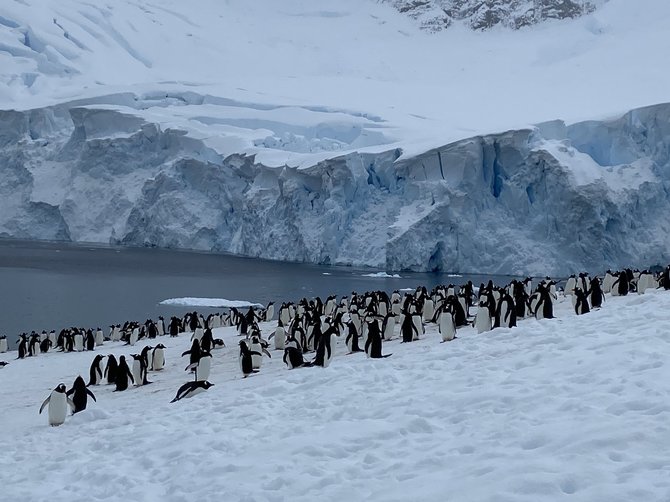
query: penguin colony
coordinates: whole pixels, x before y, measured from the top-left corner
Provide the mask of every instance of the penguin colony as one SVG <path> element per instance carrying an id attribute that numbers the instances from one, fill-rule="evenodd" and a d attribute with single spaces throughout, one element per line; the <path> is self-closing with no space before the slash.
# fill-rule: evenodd
<path id="1" fill-rule="evenodd" d="M 458 328 L 471 324 L 480 334 L 498 327 L 514 328 L 518 320 L 530 317 L 540 319 L 553 317 L 553 304 L 558 298 L 557 283 L 547 277 L 532 288 L 532 278 L 513 280 L 504 287 L 495 287 L 492 281 L 475 288 L 471 281 L 459 287 L 453 285 L 437 286 L 429 293 L 424 286 L 402 296 L 396 289 L 389 297 L 383 290 L 341 297 L 329 296 L 324 303 L 320 298 L 282 303 L 277 313 L 277 326 L 267 339 L 263 337 L 258 323 L 274 320 L 274 303 L 257 313 L 252 306 L 243 314 L 233 307 L 227 314 L 214 313 L 204 317 L 196 312 L 188 313 L 182 318 L 172 317 L 167 327 L 162 316 L 155 322 L 149 319 L 143 324 L 132 322 L 111 326 L 108 336 L 104 337 L 101 329 L 64 328 L 56 337 L 55 331 L 19 335 L 18 358 L 34 357 L 54 347 L 61 352 L 92 351 L 107 341 L 124 341 L 126 345 L 135 345 L 139 340 L 190 333 L 191 348 L 180 354 L 189 360 L 184 370 L 192 375 L 192 379 L 181 385 L 171 403 L 202 393 L 214 385 L 209 380 L 214 350 L 226 347 L 223 339 L 213 339 L 212 329 L 234 325 L 240 338 L 238 358 L 243 379 L 260 371 L 264 356 L 272 357 L 269 348 L 283 352 L 283 361 L 289 369 L 319 366 L 328 368 L 333 356 L 333 337 L 343 338 L 349 354 L 365 352 L 367 357 L 379 359 L 392 356 L 384 353 L 383 342 L 393 340 L 397 330 L 403 344 L 422 338 L 427 323 L 436 323 L 443 343 L 455 340 Z M 53 427 L 64 423 L 69 407 L 73 414 L 86 409 L 88 397 L 97 400 L 89 388 L 104 383 L 115 386 L 115 392 L 128 390 L 130 383 L 137 387 L 150 384 L 148 373 L 164 370 L 165 364 L 165 346 L 159 343 L 154 346 L 147 345 L 137 354 L 132 354 L 130 366 L 125 357 L 96 355 L 90 367 L 88 384 L 78 375 L 69 391 L 62 383 L 56 386 L 40 407 L 39 414 L 48 406 L 48 421 Z M 627 269 L 619 272 L 607 271 L 602 280 L 584 273 L 569 276 L 563 293 L 571 298 L 575 313 L 581 315 L 602 306 L 606 295 L 624 296 L 630 293 L 644 294 L 649 287 L 670 290 L 670 265 L 660 274 Z M 0 336 L 0 352 L 7 352 L 7 336 Z M 311 360 L 304 359 L 306 354 L 314 354 Z M 9 363 L 0 362 L 0 369 Z"/>

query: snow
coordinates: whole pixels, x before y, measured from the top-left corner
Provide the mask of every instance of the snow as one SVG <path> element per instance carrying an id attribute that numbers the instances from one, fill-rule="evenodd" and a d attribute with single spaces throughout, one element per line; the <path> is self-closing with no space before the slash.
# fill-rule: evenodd
<path id="1" fill-rule="evenodd" d="M 60 381 L 70 384 L 78 374 L 87 375 L 92 353 L 50 354 L 24 360 L 12 360 L 1 372 L 0 406 L 3 410 L 0 465 L 3 478 L 3 495 L 7 500 L 74 501 L 131 499 L 172 501 L 193 500 L 366 500 L 577 501 L 667 501 L 670 491 L 668 452 L 670 445 L 667 356 L 670 295 L 654 291 L 644 295 L 608 298 L 601 310 L 576 317 L 568 299 L 556 306 L 556 320 L 521 320 L 519 327 L 477 335 L 471 327 L 460 329 L 456 340 L 442 345 L 434 326 L 429 324 L 425 338 L 410 344 L 386 341 L 383 353 L 394 353 L 389 359 L 371 360 L 360 354 L 345 356 L 344 340 L 338 340 L 331 367 L 287 370 L 277 352 L 264 360 L 260 373 L 242 380 L 238 367 L 234 328 L 216 328 L 214 335 L 225 339 L 227 348 L 215 351 L 210 380 L 216 385 L 205 393 L 170 405 L 178 387 L 189 379 L 179 354 L 190 345 L 188 335 L 156 340 L 166 345 L 166 369 L 149 375 L 150 385 L 114 394 L 109 386 L 92 387 L 98 401 L 57 428 L 48 427 L 46 416 L 36 413 L 42 401 Z M 132 347 L 106 342 L 101 354 L 138 352 L 145 342 Z M 262 324 L 263 333 L 270 334 L 275 324 Z"/>
<path id="2" fill-rule="evenodd" d="M 164 300 L 158 303 L 161 305 L 176 306 L 210 307 L 215 308 L 238 308 L 255 307 L 264 308 L 263 304 L 240 300 L 231 300 L 215 298 L 182 297 L 184 298 L 173 298 Z"/>

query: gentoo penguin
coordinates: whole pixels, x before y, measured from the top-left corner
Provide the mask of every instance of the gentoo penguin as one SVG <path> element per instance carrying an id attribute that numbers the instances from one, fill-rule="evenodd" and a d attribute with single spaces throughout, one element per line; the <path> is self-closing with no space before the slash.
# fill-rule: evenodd
<path id="1" fill-rule="evenodd" d="M 135 327 L 131 329 L 131 332 L 128 341 L 129 346 L 134 346 L 137 342 L 139 338 L 139 328 Z"/>
<path id="2" fill-rule="evenodd" d="M 145 346 L 142 350 L 140 354 L 143 360 L 146 371 L 150 370 L 152 359 L 151 355 L 150 357 L 150 352 L 153 347 L 151 346 Z"/>
<path id="3" fill-rule="evenodd" d="M 608 269 L 605 274 L 603 281 L 602 290 L 603 288 L 603 293 L 611 293 L 613 284 L 615 279 L 611 271 L 611 270 Z"/>
<path id="4" fill-rule="evenodd" d="M 4 368 L 5 366 L 9 364 L 10 363 L 8 363 L 4 361 L 0 361 L 0 368 Z"/>
<path id="5" fill-rule="evenodd" d="M 99 385 L 102 381 L 103 375 L 103 371 L 101 367 L 101 362 L 104 356 L 99 354 L 95 356 L 95 357 L 91 365 L 90 370 L 89 386 L 94 385 Z"/>
<path id="6" fill-rule="evenodd" d="M 269 302 L 265 311 L 264 320 L 266 322 L 272 321 L 274 316 L 274 304 L 273 302 Z"/>
<path id="7" fill-rule="evenodd" d="M 564 293 L 567 297 L 567 295 L 572 295 L 574 294 L 574 290 L 577 284 L 576 278 L 574 274 L 572 274 L 568 279 L 565 286 Z"/>
<path id="8" fill-rule="evenodd" d="M 200 340 L 201 348 L 204 351 L 211 352 L 213 345 L 213 337 L 212 332 L 210 328 L 205 328 L 203 334 Z"/>
<path id="9" fill-rule="evenodd" d="M 492 327 L 503 327 L 510 328 L 516 326 L 516 316 L 515 305 L 512 296 L 505 290 L 501 295 L 496 308 L 494 326 Z"/>
<path id="10" fill-rule="evenodd" d="M 5 335 L 1 336 L 0 337 L 0 353 L 6 353 L 8 350 L 8 345 L 7 340 Z"/>
<path id="11" fill-rule="evenodd" d="M 194 339 L 192 343 L 191 349 L 187 350 L 182 353 L 182 357 L 189 354 L 189 366 L 191 366 L 198 362 L 201 352 L 200 344 L 198 339 Z M 192 367 L 195 368 L 195 366 Z"/>
<path id="12" fill-rule="evenodd" d="M 553 318 L 553 304 L 549 289 L 542 284 L 539 284 L 533 296 L 536 296 L 537 300 L 534 306 L 534 311 L 536 319 Z"/>
<path id="13" fill-rule="evenodd" d="M 20 335 L 18 342 L 18 355 L 17 359 L 21 359 L 25 358 L 28 350 L 28 344 L 27 335 L 24 333 Z"/>
<path id="14" fill-rule="evenodd" d="M 39 335 L 37 335 L 33 334 L 30 339 L 29 344 L 29 355 L 32 356 L 36 356 L 38 355 L 40 351 L 39 346 L 40 348 L 40 339 Z"/>
<path id="15" fill-rule="evenodd" d="M 159 336 L 163 336 L 166 334 L 166 330 L 165 323 L 163 316 L 158 316 L 159 322 L 157 323 L 158 333 Z"/>
<path id="16" fill-rule="evenodd" d="M 442 338 L 442 342 L 452 341 L 456 336 L 456 328 L 453 316 L 450 309 L 445 309 L 441 311 L 438 321 L 438 327 Z"/>
<path id="17" fill-rule="evenodd" d="M 194 370 L 194 376 L 196 381 L 204 381 L 208 379 L 210 375 L 211 368 L 212 356 L 210 352 L 206 351 L 202 351 L 199 359 L 197 363 L 194 363 L 186 367 L 185 370 Z"/>
<path id="18" fill-rule="evenodd" d="M 260 369 L 262 362 L 262 357 L 264 353 L 271 358 L 271 354 L 263 347 L 258 336 L 251 336 L 250 341 L 249 348 L 252 354 L 252 365 L 253 369 Z"/>
<path id="19" fill-rule="evenodd" d="M 382 355 L 382 339 L 378 322 L 375 319 L 368 323 L 368 334 L 365 346 L 366 355 L 370 358 L 385 358 L 391 356 L 391 354 Z"/>
<path id="20" fill-rule="evenodd" d="M 488 301 L 483 295 L 479 303 L 473 325 L 477 330 L 479 334 L 483 333 L 492 329 L 491 317 L 489 308 Z"/>
<path id="21" fill-rule="evenodd" d="M 427 297 L 424 302 L 423 308 L 422 317 L 423 322 L 428 322 L 432 320 L 435 312 L 433 299 Z"/>
<path id="22" fill-rule="evenodd" d="M 325 368 L 329 366 L 333 356 L 331 342 L 334 330 L 332 326 L 322 334 L 317 340 L 315 349 L 316 353 L 315 358 L 312 363 L 313 366 L 320 366 Z"/>
<path id="23" fill-rule="evenodd" d="M 64 423 L 67 413 L 68 404 L 73 411 L 76 405 L 66 396 L 66 387 L 62 382 L 54 389 L 41 405 L 39 412 L 40 415 L 47 404 L 49 405 L 48 414 L 49 424 L 52 426 L 58 426 Z"/>
<path id="24" fill-rule="evenodd" d="M 284 352 L 283 361 L 287 366 L 289 370 L 292 369 L 305 366 L 305 362 L 303 358 L 301 350 L 294 346 L 286 346 Z"/>
<path id="25" fill-rule="evenodd" d="M 253 369 L 252 355 L 262 355 L 259 353 L 253 353 L 249 348 L 244 340 L 240 340 L 239 345 L 240 349 L 239 360 L 240 368 L 245 378 L 249 375 L 258 371 Z"/>
<path id="26" fill-rule="evenodd" d="M 85 349 L 88 351 L 93 351 L 95 347 L 95 336 L 92 330 L 88 329 L 85 333 L 84 339 Z"/>
<path id="27" fill-rule="evenodd" d="M 51 347 L 52 343 L 51 339 L 47 337 L 46 339 L 41 342 L 40 343 L 40 351 L 43 353 L 47 353 Z"/>
<path id="28" fill-rule="evenodd" d="M 142 354 L 132 354 L 133 359 L 132 372 L 133 379 L 136 386 L 140 386 L 152 383 L 147 380 L 147 368 L 146 364 L 145 359 Z"/>
<path id="29" fill-rule="evenodd" d="M 345 340 L 346 345 L 349 353 L 360 352 L 364 352 L 360 348 L 358 342 L 359 335 L 355 324 L 352 320 L 347 323 L 348 330 L 348 334 Z"/>
<path id="30" fill-rule="evenodd" d="M 382 333 L 384 341 L 388 341 L 392 340 L 394 335 L 395 321 L 396 316 L 392 312 L 388 311 L 382 323 Z"/>
<path id="31" fill-rule="evenodd" d="M 115 377 L 115 381 L 116 387 L 115 391 L 125 391 L 128 387 L 129 383 L 128 382 L 129 378 L 131 382 L 135 383 L 134 378 L 126 362 L 125 356 L 120 356 L 118 366 Z"/>
<path id="32" fill-rule="evenodd" d="M 269 339 L 274 338 L 274 344 L 275 350 L 283 350 L 285 347 L 285 341 L 286 337 L 285 332 L 283 325 L 279 319 L 278 325 L 274 333 L 270 335 Z"/>
<path id="33" fill-rule="evenodd" d="M 403 311 L 401 315 L 402 315 L 402 320 L 400 328 L 400 332 L 402 336 L 402 343 L 406 343 L 411 342 L 416 339 L 418 339 L 418 331 L 416 325 L 413 321 L 413 315 L 408 313 L 407 311 Z"/>
<path id="34" fill-rule="evenodd" d="M 226 347 L 226 346 L 223 339 L 219 338 L 217 338 L 212 341 L 212 345 L 213 349 L 218 349 Z"/>
<path id="35" fill-rule="evenodd" d="M 74 405 L 73 414 L 77 413 L 86 409 L 87 403 L 87 396 L 90 395 L 93 400 L 96 401 L 94 394 L 88 389 L 82 377 L 78 376 L 75 380 L 71 389 L 67 393 L 67 397 L 72 396 L 72 401 Z"/>
<path id="36" fill-rule="evenodd" d="M 588 313 L 590 310 L 586 292 L 585 292 L 579 287 L 574 288 L 574 294 L 576 298 L 575 307 L 575 311 L 577 315 Z"/>
<path id="37" fill-rule="evenodd" d="M 79 331 L 77 331 L 74 335 L 73 340 L 74 344 L 73 346 L 73 350 L 77 352 L 80 352 L 84 350 L 84 338 L 83 334 Z"/>
<path id="38" fill-rule="evenodd" d="M 600 283 L 598 277 L 594 277 L 590 283 L 590 288 L 586 295 L 590 295 L 589 296 L 592 308 L 600 308 L 604 300 L 604 294 L 601 288 Z"/>
<path id="39" fill-rule="evenodd" d="M 172 403 L 184 398 L 190 398 L 209 389 L 213 384 L 207 381 L 191 381 L 183 385 L 179 388 L 175 397 L 171 402 Z"/>
<path id="40" fill-rule="evenodd" d="M 108 359 L 103 376 L 107 380 L 107 384 L 115 384 L 116 380 L 116 376 L 118 372 L 118 363 L 114 355 L 110 354 L 108 357 Z"/>
<path id="41" fill-rule="evenodd" d="M 102 346 L 104 342 L 104 335 L 102 329 L 98 327 L 95 333 L 95 345 L 98 346 Z"/>
<path id="42" fill-rule="evenodd" d="M 165 347 L 163 344 L 159 343 L 153 350 L 151 359 L 152 361 L 151 367 L 153 371 L 159 371 L 163 369 L 165 365 L 165 358 L 164 353 Z"/>

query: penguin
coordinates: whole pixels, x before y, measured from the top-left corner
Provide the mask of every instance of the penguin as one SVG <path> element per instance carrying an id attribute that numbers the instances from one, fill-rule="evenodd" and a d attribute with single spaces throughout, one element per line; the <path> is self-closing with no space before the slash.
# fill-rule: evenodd
<path id="1" fill-rule="evenodd" d="M 315 349 L 316 353 L 315 359 L 312 363 L 313 366 L 320 366 L 324 368 L 328 368 L 333 356 L 332 347 L 331 343 L 334 329 L 331 327 L 318 338 Z"/>
<path id="2" fill-rule="evenodd" d="M 203 328 L 199 327 L 196 327 L 193 332 L 192 336 L 191 337 L 191 341 L 196 340 L 196 339 L 200 342 L 201 342 L 204 332 Z"/>
<path id="3" fill-rule="evenodd" d="M 0 361 L 0 368 L 4 368 L 5 366 L 9 364 L 10 363 L 8 363 L 4 361 Z"/>
<path id="4" fill-rule="evenodd" d="M 491 330 L 492 328 L 489 306 L 488 307 L 488 302 L 483 296 L 479 303 L 477 311 L 473 325 L 477 330 L 479 334 Z"/>
<path id="5" fill-rule="evenodd" d="M 542 284 L 538 284 L 536 291 L 533 295 L 537 298 L 537 300 L 533 308 L 536 319 L 553 318 L 553 305 L 549 289 Z"/>
<path id="6" fill-rule="evenodd" d="M 274 316 L 274 302 L 269 302 L 265 311 L 264 320 L 265 322 L 269 322 L 273 320 Z"/>
<path id="7" fill-rule="evenodd" d="M 403 316 L 400 328 L 400 332 L 402 336 L 402 343 L 408 343 L 413 341 L 418 338 L 418 331 L 416 325 L 413 320 L 413 316 L 406 311 L 403 311 L 402 316 Z"/>
<path id="8" fill-rule="evenodd" d="M 95 346 L 95 335 L 94 335 L 92 330 L 90 329 L 86 331 L 84 339 L 85 347 L 87 351 L 93 351 Z"/>
<path id="9" fill-rule="evenodd" d="M 348 330 L 348 334 L 345 340 L 345 343 L 350 354 L 356 352 L 364 352 L 360 348 L 358 344 L 358 339 L 359 335 L 355 324 L 352 320 L 347 323 Z"/>
<path id="10" fill-rule="evenodd" d="M 252 365 L 253 369 L 257 370 L 261 368 L 262 362 L 262 357 L 264 353 L 271 358 L 271 354 L 263 347 L 258 336 L 252 336 L 250 340 L 249 348 L 252 353 Z"/>
<path id="11" fill-rule="evenodd" d="M 382 335 L 384 340 L 388 341 L 392 340 L 394 335 L 395 321 L 396 316 L 391 312 L 387 312 L 387 313 L 382 323 Z"/>
<path id="12" fill-rule="evenodd" d="M 435 312 L 433 299 L 427 297 L 425 301 L 424 301 L 422 317 L 423 322 L 428 322 L 432 320 Z"/>
<path id="13" fill-rule="evenodd" d="M 101 362 L 104 356 L 99 354 L 95 356 L 95 357 L 91 365 L 90 370 L 90 376 L 88 386 L 95 385 L 99 385 L 102 381 L 103 375 L 103 371 L 101 367 Z"/>
<path id="14" fill-rule="evenodd" d="M 47 337 L 46 339 L 41 342 L 40 343 L 40 351 L 43 353 L 47 353 L 49 349 L 50 349 L 52 345 L 52 341 Z"/>
<path id="15" fill-rule="evenodd" d="M 109 354 L 107 364 L 104 372 L 103 377 L 107 379 L 107 384 L 116 384 L 116 376 L 118 372 L 118 363 L 114 355 Z"/>
<path id="16" fill-rule="evenodd" d="M 591 307 L 594 309 L 601 307 L 604 300 L 604 293 L 601 287 L 598 277 L 593 277 L 595 278 L 591 279 L 589 291 L 587 293 L 589 297 L 591 303 Z"/>
<path id="17" fill-rule="evenodd" d="M 182 353 L 182 357 L 189 354 L 189 366 L 191 366 L 198 362 L 201 352 L 200 344 L 198 339 L 194 339 L 192 343 L 191 349 L 187 350 Z M 195 366 L 192 367 L 195 368 Z"/>
<path id="18" fill-rule="evenodd" d="M 97 402 L 97 401 L 94 395 L 87 387 L 82 377 L 78 376 L 75 380 L 71 389 L 67 393 L 67 397 L 72 396 L 72 401 L 74 405 L 73 415 L 86 409 L 87 403 L 87 396 L 90 395 L 93 400 Z"/>
<path id="19" fill-rule="evenodd" d="M 282 323 L 278 320 L 278 325 L 274 333 L 270 335 L 269 339 L 274 338 L 274 344 L 275 350 L 284 350 L 286 337 L 285 331 Z"/>
<path id="20" fill-rule="evenodd" d="M 162 315 L 158 317 L 159 321 L 157 324 L 158 332 L 159 337 L 160 336 L 164 336 L 166 333 L 165 321 Z"/>
<path id="21" fill-rule="evenodd" d="M 297 347 L 287 345 L 284 350 L 283 362 L 287 365 L 289 370 L 305 366 L 306 364 L 303 358 L 302 353 Z"/>
<path id="22" fill-rule="evenodd" d="M 575 311 L 577 315 L 581 315 L 589 312 L 590 310 L 587 297 L 587 293 L 583 291 L 579 286 L 574 289 L 574 294 L 576 298 Z"/>
<path id="23" fill-rule="evenodd" d="M 140 354 L 143 360 L 146 371 L 148 371 L 151 367 L 152 358 L 149 354 L 151 350 L 154 347 L 150 346 L 145 346 L 142 350 Z"/>
<path id="24" fill-rule="evenodd" d="M 129 368 L 126 362 L 125 356 L 120 356 L 118 367 L 116 372 L 115 379 L 116 388 L 114 392 L 119 391 L 125 391 L 128 387 L 128 380 L 132 381 L 130 382 L 135 383 L 134 377 Z"/>
<path id="25" fill-rule="evenodd" d="M 210 352 L 212 348 L 213 344 L 213 338 L 211 329 L 207 328 L 204 331 L 202 336 L 200 340 L 201 348 L 204 351 Z"/>
<path id="26" fill-rule="evenodd" d="M 54 389 L 41 405 L 39 412 L 41 414 L 46 405 L 49 404 L 48 413 L 48 417 L 49 425 L 54 426 L 58 426 L 64 423 L 67 415 L 67 410 L 68 404 L 74 412 L 75 407 L 74 403 L 70 400 L 66 394 L 66 387 L 62 382 Z"/>
<path id="27" fill-rule="evenodd" d="M 212 345 L 213 349 L 218 349 L 226 347 L 224 340 L 220 338 L 217 338 L 212 341 Z"/>
<path id="28" fill-rule="evenodd" d="M 246 379 L 250 374 L 259 372 L 253 369 L 252 355 L 262 355 L 258 353 L 253 353 L 249 348 L 244 340 L 240 340 L 239 345 L 240 349 L 239 360 L 240 367 L 243 374 Z"/>
<path id="29" fill-rule="evenodd" d="M 139 328 L 136 327 L 131 330 L 127 345 L 133 346 L 136 344 L 139 338 Z"/>
<path id="30" fill-rule="evenodd" d="M 17 359 L 24 359 L 26 356 L 28 349 L 28 343 L 27 336 L 24 332 L 20 337 L 18 341 L 18 355 Z"/>
<path id="31" fill-rule="evenodd" d="M 493 328 L 502 327 L 510 328 L 516 326 L 516 314 L 514 302 L 510 294 L 505 290 L 501 295 L 496 308 Z"/>
<path id="32" fill-rule="evenodd" d="M 165 358 L 164 354 L 165 346 L 160 343 L 153 349 L 151 359 L 152 363 L 151 366 L 153 371 L 159 371 L 163 369 L 165 365 Z"/>
<path id="33" fill-rule="evenodd" d="M 40 350 L 40 339 L 39 335 L 33 334 L 30 339 L 29 344 L 29 356 L 36 356 L 39 354 Z"/>
<path id="34" fill-rule="evenodd" d="M 184 398 L 190 398 L 207 390 L 213 386 L 214 384 L 207 381 L 191 381 L 183 385 L 179 388 L 175 397 L 171 402 L 172 403 L 176 402 Z"/>
<path id="35" fill-rule="evenodd" d="M 181 326 L 180 325 L 180 321 L 178 317 L 173 316 L 168 326 L 170 337 L 177 337 L 180 331 Z"/>
<path id="36" fill-rule="evenodd" d="M 132 375 L 135 386 L 139 386 L 146 385 L 152 383 L 147 380 L 147 368 L 144 356 L 141 354 L 132 354 L 133 360 L 132 371 Z"/>
<path id="37" fill-rule="evenodd" d="M 80 352 L 84 350 L 84 338 L 83 334 L 79 331 L 77 331 L 74 335 L 73 340 L 74 344 L 73 345 L 73 350 L 77 352 Z"/>
<path id="38" fill-rule="evenodd" d="M 7 339 L 5 335 L 1 336 L 0 337 L 0 353 L 6 353 L 8 350 L 8 344 Z"/>
<path id="39" fill-rule="evenodd" d="M 447 342 L 453 340 L 456 336 L 456 327 L 453 316 L 450 310 L 442 310 L 439 317 L 438 324 L 438 328 L 442 338 L 442 342 Z"/>
<path id="40" fill-rule="evenodd" d="M 366 355 L 370 358 L 387 358 L 393 354 L 382 355 L 382 340 L 378 322 L 375 319 L 370 322 L 368 322 L 368 335 L 365 347 Z"/>
<path id="41" fill-rule="evenodd" d="M 199 359 L 197 363 L 191 364 L 184 369 L 186 370 L 194 370 L 194 376 L 196 381 L 203 381 L 208 380 L 210 375 L 211 367 L 212 356 L 210 352 L 206 351 L 202 351 Z"/>
<path id="42" fill-rule="evenodd" d="M 574 294 L 574 290 L 577 284 L 576 278 L 574 274 L 572 274 L 568 279 L 565 286 L 564 293 L 567 297 L 567 295 L 572 295 Z"/>

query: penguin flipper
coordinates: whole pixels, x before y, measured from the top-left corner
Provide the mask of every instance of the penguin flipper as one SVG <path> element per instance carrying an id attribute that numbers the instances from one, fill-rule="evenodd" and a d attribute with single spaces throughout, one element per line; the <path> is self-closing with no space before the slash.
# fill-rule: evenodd
<path id="1" fill-rule="evenodd" d="M 41 414 L 46 405 L 50 402 L 50 396 L 48 396 L 44 401 L 41 406 L 39 410 L 39 414 Z"/>
<path id="2" fill-rule="evenodd" d="M 269 357 L 271 358 L 272 357 L 270 353 L 271 352 L 269 352 L 264 348 L 262 349 L 263 353 L 264 353 Z"/>
<path id="3" fill-rule="evenodd" d="M 96 403 L 97 401 L 94 394 L 88 389 L 86 389 L 87 394 L 91 396 L 92 400 L 93 399 Z"/>

